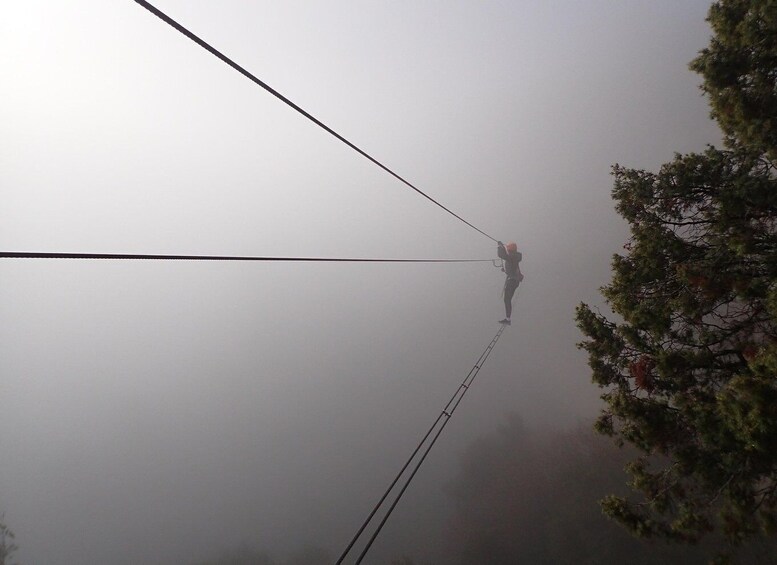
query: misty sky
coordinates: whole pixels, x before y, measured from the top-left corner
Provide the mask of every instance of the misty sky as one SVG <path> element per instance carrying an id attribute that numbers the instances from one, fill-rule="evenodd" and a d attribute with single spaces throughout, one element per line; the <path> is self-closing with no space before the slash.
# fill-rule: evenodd
<path id="1" fill-rule="evenodd" d="M 1 259 L 0 278 L 0 511 L 17 535 L 19 560 L 28 564 L 187 564 L 243 542 L 284 555 L 303 544 L 319 545 L 337 555 L 491 338 L 504 311 L 500 296 L 504 275 L 487 263 L 422 265 L 103 262 Z M 278 2 L 157 0 L 158 7 L 479 228 L 521 249 L 525 279 L 516 296 L 514 319 L 375 547 L 375 560 L 405 551 L 431 556 L 440 548 L 419 546 L 417 532 L 441 529 L 434 509 L 446 503 L 442 488 L 450 480 L 467 445 L 517 413 L 530 428 L 570 426 L 597 413 L 599 392 L 591 383 L 572 316 L 578 301 L 599 303 L 597 288 L 608 281 L 610 260 L 628 236 L 610 201 L 611 164 L 654 169 L 678 152 L 698 151 L 720 138 L 688 63 L 709 40 L 705 0 Z M 25 251 L 488 259 L 496 254 L 492 242 L 428 202 L 129 0 L 26 1 L 5 4 L 0 29 L 0 250 Z"/>

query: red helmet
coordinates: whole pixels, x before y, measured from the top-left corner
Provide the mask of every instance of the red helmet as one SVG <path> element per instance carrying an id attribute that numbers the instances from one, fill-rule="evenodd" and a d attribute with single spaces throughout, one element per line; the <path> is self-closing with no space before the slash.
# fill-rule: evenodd
<path id="1" fill-rule="evenodd" d="M 514 242 L 509 242 L 505 247 L 508 252 L 512 253 L 517 252 L 517 244 Z"/>

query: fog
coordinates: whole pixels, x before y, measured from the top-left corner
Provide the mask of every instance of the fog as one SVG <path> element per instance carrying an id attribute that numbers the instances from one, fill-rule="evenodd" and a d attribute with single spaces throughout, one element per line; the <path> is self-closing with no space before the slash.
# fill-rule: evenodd
<path id="1" fill-rule="evenodd" d="M 489 264 L 331 264 L 25 260 L 0 260 L 0 512 L 18 537 L 18 561 L 29 564 L 193 564 L 242 546 L 288 560 L 308 546 L 336 557 L 497 330 L 504 274 Z M 720 139 L 688 63 L 709 40 L 704 1 L 284 2 L 157 0 L 158 7 L 474 225 L 522 250 L 524 280 L 515 298 L 513 320 L 366 560 L 382 564 L 402 555 L 439 564 L 450 559 L 448 529 L 457 499 L 451 493 L 472 444 L 497 431 L 516 413 L 531 433 L 571 429 L 598 413 L 598 391 L 591 383 L 572 316 L 577 302 L 602 303 L 596 290 L 608 281 L 610 257 L 625 243 L 626 229 L 610 203 L 611 164 L 649 168 Z M 489 259 L 496 256 L 492 242 L 430 203 L 132 2 L 28 0 L 7 5 L 0 23 L 0 251 Z"/>

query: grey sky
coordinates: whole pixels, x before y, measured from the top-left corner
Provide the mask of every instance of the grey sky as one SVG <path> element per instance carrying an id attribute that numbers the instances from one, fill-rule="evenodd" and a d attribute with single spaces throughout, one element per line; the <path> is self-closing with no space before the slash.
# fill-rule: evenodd
<path id="1" fill-rule="evenodd" d="M 0 507 L 17 533 L 24 563 L 188 563 L 244 541 L 282 553 L 309 541 L 337 553 L 497 329 L 503 275 L 488 265 L 320 265 L 30 261 L 2 260 L 0 275 Z M 158 0 L 157 6 L 482 230 L 520 245 L 526 278 L 516 297 L 514 320 L 397 512 L 397 522 L 435 531 L 428 504 L 443 504 L 439 486 L 449 479 L 466 444 L 517 411 L 529 427 L 566 426 L 596 413 L 598 391 L 591 385 L 572 319 L 578 301 L 594 301 L 627 234 L 610 201 L 612 163 L 648 168 L 719 139 L 688 63 L 707 42 L 706 1 L 278 2 Z M 0 246 L 2 250 L 445 258 L 491 258 L 493 243 L 438 209 L 130 1 L 26 1 L 6 5 L 0 25 Z M 406 527 L 391 523 L 376 546 L 376 556 L 417 543 Z"/>

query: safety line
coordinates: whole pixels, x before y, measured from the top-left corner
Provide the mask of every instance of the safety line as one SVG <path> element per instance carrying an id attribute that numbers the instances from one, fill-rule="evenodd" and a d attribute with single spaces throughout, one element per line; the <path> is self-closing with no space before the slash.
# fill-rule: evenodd
<path id="1" fill-rule="evenodd" d="M 495 242 L 498 241 L 472 224 L 421 190 L 328 126 L 232 60 L 151 4 L 144 0 L 133 0 L 138 4 L 146 9 L 237 71 L 335 137 L 412 189 L 433 203 L 480 233 Z"/>
<path id="2" fill-rule="evenodd" d="M 88 259 L 107 260 L 178 260 L 201 261 L 258 261 L 281 262 L 347 262 L 394 263 L 459 263 L 492 262 L 488 259 L 396 259 L 374 258 L 343 258 L 321 257 L 283 257 L 261 256 L 232 256 L 137 254 L 97 253 L 62 253 L 40 252 L 12 252 L 0 251 L 0 258 L 33 259 Z"/>
<path id="3" fill-rule="evenodd" d="M 446 405 L 382 496 L 356 533 L 335 564 L 341 565 L 362 534 L 419 452 L 424 444 L 441 421 L 443 422 L 411 472 L 380 523 L 357 559 L 356 565 L 361 563 L 408 487 L 455 411 L 502 334 L 506 326 L 502 324 L 496 334 Z"/>

